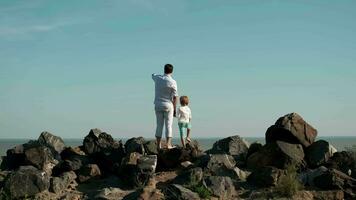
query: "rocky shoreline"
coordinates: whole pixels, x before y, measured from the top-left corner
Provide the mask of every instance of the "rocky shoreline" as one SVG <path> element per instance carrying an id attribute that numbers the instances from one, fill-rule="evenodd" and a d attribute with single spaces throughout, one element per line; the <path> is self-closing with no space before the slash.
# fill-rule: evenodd
<path id="1" fill-rule="evenodd" d="M 112 200 L 123 199 L 127 200 L 132 199 L 245 199 L 356 199 L 356 157 L 355 152 L 347 151 L 338 152 L 332 145 L 323 140 L 317 140 L 317 130 L 296 113 L 291 113 L 279 118 L 276 123 L 266 130 L 266 145 L 255 143 L 249 144 L 242 137 L 235 135 L 216 141 L 211 149 L 203 151 L 197 141 L 193 141 L 183 148 L 165 149 L 158 150 L 154 140 L 146 140 L 142 137 L 131 138 L 124 143 L 114 140 L 111 135 L 98 129 L 91 129 L 89 133 L 83 140 L 83 145 L 76 147 L 67 147 L 61 138 L 45 131 L 37 139 L 7 150 L 6 156 L 1 158 L 0 183 L 0 199 L 50 199 L 57 200 L 102 199 Z"/>

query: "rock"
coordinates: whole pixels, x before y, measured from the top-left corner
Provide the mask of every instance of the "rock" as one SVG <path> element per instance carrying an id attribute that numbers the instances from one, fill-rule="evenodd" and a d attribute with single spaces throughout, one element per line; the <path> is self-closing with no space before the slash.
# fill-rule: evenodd
<path id="1" fill-rule="evenodd" d="M 116 142 L 112 137 L 112 136 L 104 132 L 103 132 L 99 129 L 91 129 L 89 133 L 84 139 L 83 144 L 84 152 L 87 154 L 91 154 L 101 152 L 106 153 L 118 148 L 120 144 Z"/>
<path id="2" fill-rule="evenodd" d="M 256 152 L 260 151 L 262 149 L 263 145 L 261 143 L 255 142 L 251 144 L 248 150 L 247 155 L 246 157 L 248 158 L 249 156 Z"/>
<path id="3" fill-rule="evenodd" d="M 138 158 L 137 163 L 137 167 L 138 165 L 139 170 L 145 173 L 147 173 L 154 174 L 157 166 L 157 155 L 146 155 Z"/>
<path id="4" fill-rule="evenodd" d="M 291 164 L 296 165 L 299 167 L 305 165 L 304 157 L 304 153 L 302 145 L 298 144 L 292 144 L 285 142 L 281 141 L 277 141 L 272 143 L 267 144 L 259 151 L 254 153 L 248 157 L 247 162 L 247 167 L 251 169 L 255 169 L 267 166 L 273 166 L 282 169 L 286 169 L 287 166 Z"/>
<path id="5" fill-rule="evenodd" d="M 194 186 L 192 185 L 197 185 L 202 182 L 203 178 L 203 172 L 202 168 L 198 167 L 197 167 L 187 170 L 186 170 L 179 174 L 173 181 L 173 183 L 181 185 L 185 187 Z"/>
<path id="6" fill-rule="evenodd" d="M 344 188 L 342 189 L 350 188 L 354 188 L 356 185 L 356 179 L 354 179 L 345 174 L 340 171 L 334 169 L 330 169 L 324 173 L 314 178 L 314 185 L 319 188 L 327 190 L 337 189 Z"/>
<path id="7" fill-rule="evenodd" d="M 343 151 L 341 152 L 337 152 L 330 158 L 325 166 L 329 168 L 333 168 L 338 170 L 346 174 L 349 174 L 350 171 L 353 178 L 356 178 L 356 157 L 354 153 L 353 152 L 349 152 Z"/>
<path id="8" fill-rule="evenodd" d="M 83 183 L 84 182 L 88 181 L 92 179 L 99 178 L 101 176 L 101 172 L 99 166 L 95 164 L 88 164 L 84 166 L 79 170 L 78 177 L 79 182 Z"/>
<path id="9" fill-rule="evenodd" d="M 233 183 L 230 177 L 216 176 L 210 176 L 204 179 L 204 180 L 207 187 L 212 193 L 212 194 L 220 199 L 234 199 L 234 198 L 237 194 Z"/>
<path id="10" fill-rule="evenodd" d="M 141 154 L 145 154 L 145 149 L 144 145 L 145 143 L 145 139 L 142 137 L 135 138 L 135 137 L 126 141 L 125 145 L 125 149 L 127 154 L 134 152 L 137 152 Z"/>
<path id="11" fill-rule="evenodd" d="M 331 190 L 329 191 L 312 191 L 313 199 L 318 200 L 343 200 L 345 199 L 344 194 L 345 193 L 341 190 Z"/>
<path id="12" fill-rule="evenodd" d="M 144 143 L 144 148 L 145 152 L 149 155 L 158 155 L 157 145 L 155 140 L 151 140 Z"/>
<path id="13" fill-rule="evenodd" d="M 258 169 L 254 171 L 248 176 L 247 181 L 252 184 L 257 186 L 262 187 L 276 186 L 278 183 L 281 177 L 285 175 L 285 174 L 284 170 L 281 170 L 274 167 L 268 166 L 267 167 L 263 167 Z"/>
<path id="14" fill-rule="evenodd" d="M 12 172 L 10 171 L 0 171 L 0 191 L 1 193 L 1 188 L 3 188 L 6 177 Z M 1 196 L 0 198 L 1 200 Z"/>
<path id="15" fill-rule="evenodd" d="M 37 145 L 32 147 L 28 148 L 24 151 L 25 158 L 24 160 L 25 164 L 29 164 L 34 166 L 37 168 L 45 171 L 50 175 L 54 166 L 59 163 L 54 157 L 51 150 L 47 146 Z"/>
<path id="16" fill-rule="evenodd" d="M 246 179 L 246 173 L 238 168 L 239 167 L 235 167 L 236 163 L 234 159 L 231 155 L 223 154 L 211 154 L 213 155 L 209 155 L 209 158 L 207 162 L 204 166 L 204 173 L 208 175 L 217 176 L 227 176 L 233 179 L 243 180 Z"/>
<path id="17" fill-rule="evenodd" d="M 114 173 L 121 162 L 121 160 L 125 155 L 125 150 L 123 145 L 121 141 L 118 142 L 113 139 L 112 136 L 98 129 L 92 129 L 89 133 L 84 139 L 83 144 L 83 149 L 85 153 L 89 155 L 90 159 L 92 159 L 101 169 L 102 174 L 107 174 Z"/>
<path id="18" fill-rule="evenodd" d="M 274 125 L 269 128 L 266 133 L 266 143 L 270 143 L 278 140 L 283 141 L 290 143 L 301 144 L 305 147 L 310 146 L 314 141 L 317 135 L 317 130 L 305 121 L 301 116 L 296 113 L 291 113 L 279 118 Z"/>
<path id="19" fill-rule="evenodd" d="M 187 168 L 194 166 L 195 165 L 191 162 L 189 161 L 185 161 L 180 164 L 182 168 L 186 169 Z"/>
<path id="20" fill-rule="evenodd" d="M 184 200 L 200 200 L 199 195 L 196 193 L 180 185 L 176 184 L 171 184 L 164 188 L 164 190 L 165 198 L 168 200 L 177 200 L 175 199 Z"/>
<path id="21" fill-rule="evenodd" d="M 141 200 L 161 200 L 165 199 L 163 193 L 161 193 L 161 191 L 157 189 L 153 188 L 148 188 L 146 187 L 142 189 L 138 198 L 136 199 Z"/>
<path id="22" fill-rule="evenodd" d="M 51 133 L 44 131 L 46 132 L 42 132 L 38 139 L 38 142 L 42 144 L 51 148 L 59 154 L 62 152 L 65 147 L 65 145 L 63 141 L 60 137 L 53 135 Z"/>
<path id="23" fill-rule="evenodd" d="M 229 155 L 225 154 L 214 154 L 209 156 L 210 158 L 206 166 L 207 170 L 208 171 L 212 173 L 214 175 L 219 174 L 219 172 L 227 169 L 232 169 L 235 167 L 236 163 L 233 157 Z"/>
<path id="24" fill-rule="evenodd" d="M 240 160 L 245 158 L 247 154 L 249 146 L 248 142 L 244 140 L 244 139 L 237 135 L 235 136 L 231 136 L 220 140 L 214 143 L 212 149 L 208 150 L 207 153 L 212 154 L 226 154 L 231 155 L 236 159 Z"/>
<path id="25" fill-rule="evenodd" d="M 110 187 L 108 188 L 103 188 L 95 197 L 95 199 L 100 200 L 120 200 L 124 198 L 127 194 L 129 192 L 125 191 L 124 191 L 119 188 L 116 188 Z"/>
<path id="26" fill-rule="evenodd" d="M 326 167 L 322 166 L 318 167 L 320 168 L 312 169 L 308 169 L 305 171 L 300 173 L 298 177 L 301 183 L 303 183 L 303 185 L 306 185 L 314 187 L 314 181 L 315 177 L 319 176 L 325 173 L 325 172 L 329 170 Z"/>
<path id="27" fill-rule="evenodd" d="M 186 161 L 190 161 L 193 162 L 197 158 L 193 157 L 193 150 L 185 148 L 177 147 L 176 148 L 170 149 L 161 149 L 158 155 L 158 167 L 161 169 L 170 169 L 179 167 L 182 162 Z"/>
<path id="28" fill-rule="evenodd" d="M 53 177 L 50 181 L 50 186 L 49 190 L 54 193 L 59 194 L 65 192 L 66 189 L 74 182 L 77 177 L 75 173 L 72 171 L 70 172 L 65 172 L 58 177 Z M 74 184 L 76 184 L 75 182 Z"/>
<path id="29" fill-rule="evenodd" d="M 327 141 L 323 140 L 320 140 L 313 143 L 313 144 L 306 148 L 305 154 L 306 160 L 309 166 L 313 168 L 320 166 L 326 163 L 329 159 L 329 158 L 333 156 L 333 151 L 335 151 L 334 149 Z"/>
<path id="30" fill-rule="evenodd" d="M 83 167 L 84 166 L 90 163 L 90 158 L 83 152 L 79 149 L 68 147 L 63 150 L 61 154 L 62 159 L 59 164 L 56 165 L 53 169 L 53 175 L 58 176 L 64 172 L 72 171 L 76 171 Z"/>
<path id="31" fill-rule="evenodd" d="M 6 179 L 4 189 L 7 194 L 13 199 L 21 198 L 25 197 L 29 197 L 48 189 L 50 184 L 49 181 L 49 176 L 44 172 L 32 166 L 21 166 L 18 170 L 11 173 Z"/>
<path id="32" fill-rule="evenodd" d="M 157 159 L 156 155 L 151 155 L 143 156 L 137 152 L 133 152 L 125 158 L 124 158 L 119 170 L 118 169 L 118 174 L 122 179 L 126 180 L 127 186 L 131 188 L 139 188 L 145 186 L 153 175 L 153 172 L 154 174 L 157 163 Z"/>

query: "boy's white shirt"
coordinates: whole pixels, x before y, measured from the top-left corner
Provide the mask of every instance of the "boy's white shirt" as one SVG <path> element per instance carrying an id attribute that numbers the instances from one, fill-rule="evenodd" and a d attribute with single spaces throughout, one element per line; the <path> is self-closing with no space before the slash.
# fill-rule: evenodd
<path id="1" fill-rule="evenodd" d="M 187 106 L 181 106 L 180 108 L 179 106 L 178 113 L 178 122 L 189 123 L 192 117 L 191 111 L 189 107 Z"/>

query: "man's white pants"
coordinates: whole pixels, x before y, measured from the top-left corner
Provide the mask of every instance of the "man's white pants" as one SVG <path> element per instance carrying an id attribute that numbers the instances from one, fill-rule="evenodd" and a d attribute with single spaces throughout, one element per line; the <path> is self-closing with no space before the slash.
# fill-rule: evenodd
<path id="1" fill-rule="evenodd" d="M 173 115 L 173 109 L 169 109 L 165 111 L 163 110 L 156 110 L 156 122 L 157 126 L 156 128 L 156 132 L 155 136 L 161 138 L 162 136 L 163 126 L 165 126 L 165 130 L 166 138 L 172 137 L 172 133 Z"/>

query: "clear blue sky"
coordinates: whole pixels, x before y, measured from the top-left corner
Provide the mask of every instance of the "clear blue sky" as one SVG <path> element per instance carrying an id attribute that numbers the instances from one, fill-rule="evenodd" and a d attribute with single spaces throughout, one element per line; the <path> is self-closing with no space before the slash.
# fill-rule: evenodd
<path id="1" fill-rule="evenodd" d="M 153 137 L 155 125 L 153 106 L 154 85 L 151 79 L 151 72 L 161 73 L 165 63 L 172 63 L 175 67 L 174 77 L 177 81 L 180 94 L 190 96 L 193 119 L 192 137 L 221 137 L 236 134 L 244 136 L 264 136 L 266 130 L 278 117 L 291 112 L 298 112 L 319 131 L 319 136 L 341 135 L 356 136 L 356 1 L 303 0 L 243 1 L 181 0 L 177 1 L 157 0 L 110 0 L 84 1 L 0 0 L 0 138 L 36 138 L 44 129 L 66 138 L 80 138 L 86 135 L 91 128 L 98 127 L 117 138 L 138 136 Z M 178 136 L 176 125 L 174 136 Z"/>

